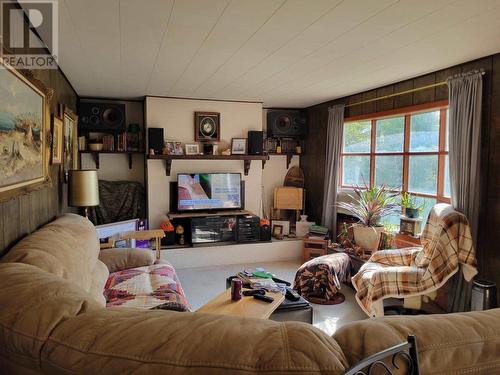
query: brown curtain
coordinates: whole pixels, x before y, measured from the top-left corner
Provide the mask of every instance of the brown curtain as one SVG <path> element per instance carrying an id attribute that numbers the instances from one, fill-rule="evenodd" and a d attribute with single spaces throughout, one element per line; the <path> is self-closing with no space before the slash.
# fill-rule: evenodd
<path id="1" fill-rule="evenodd" d="M 449 89 L 449 155 L 451 198 L 453 207 L 468 218 L 474 244 L 477 244 L 479 208 L 480 152 L 482 93 L 482 73 L 477 71 L 450 77 L 447 81 Z M 466 282 L 461 271 L 451 278 L 449 296 L 449 312 L 470 311 L 470 303 L 472 282 Z"/>
<path id="2" fill-rule="evenodd" d="M 337 210 L 336 206 L 337 200 L 337 195 L 338 173 L 340 165 L 340 160 L 342 149 L 344 114 L 344 104 L 332 106 L 328 110 L 328 123 L 327 132 L 326 155 L 324 188 L 322 224 L 330 229 L 334 240 L 336 237 L 336 226 Z"/>

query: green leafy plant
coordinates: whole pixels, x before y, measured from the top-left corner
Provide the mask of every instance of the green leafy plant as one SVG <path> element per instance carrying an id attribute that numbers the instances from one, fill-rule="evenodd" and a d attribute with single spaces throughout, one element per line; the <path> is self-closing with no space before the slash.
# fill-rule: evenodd
<path id="1" fill-rule="evenodd" d="M 364 189 L 358 186 L 354 187 L 354 195 L 348 194 L 348 195 L 354 202 L 341 202 L 337 203 L 337 206 L 347 211 L 353 216 L 360 220 L 361 225 L 372 227 L 380 226 L 380 222 L 383 217 L 400 211 L 400 206 L 397 202 L 397 197 L 399 193 L 389 191 L 385 185 L 368 188 L 365 183 Z"/>
<path id="2" fill-rule="evenodd" d="M 401 195 L 401 206 L 404 208 L 417 209 L 421 210 L 423 206 L 422 204 L 418 204 L 416 196 L 406 192 L 402 192 Z"/>

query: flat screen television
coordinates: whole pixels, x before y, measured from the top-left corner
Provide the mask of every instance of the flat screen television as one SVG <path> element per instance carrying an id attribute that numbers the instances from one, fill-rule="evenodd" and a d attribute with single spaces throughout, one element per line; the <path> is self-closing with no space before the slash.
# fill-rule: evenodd
<path id="1" fill-rule="evenodd" d="M 177 174 L 177 203 L 178 211 L 204 211 L 211 210 L 242 209 L 241 188 L 241 173 L 197 173 L 195 174 Z"/>

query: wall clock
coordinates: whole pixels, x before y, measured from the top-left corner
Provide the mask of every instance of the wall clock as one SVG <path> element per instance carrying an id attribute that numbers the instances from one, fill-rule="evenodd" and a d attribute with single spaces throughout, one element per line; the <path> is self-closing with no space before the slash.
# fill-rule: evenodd
<path id="1" fill-rule="evenodd" d="M 220 113 L 216 112 L 195 112 L 194 121 L 195 119 L 195 141 L 220 141 Z"/>

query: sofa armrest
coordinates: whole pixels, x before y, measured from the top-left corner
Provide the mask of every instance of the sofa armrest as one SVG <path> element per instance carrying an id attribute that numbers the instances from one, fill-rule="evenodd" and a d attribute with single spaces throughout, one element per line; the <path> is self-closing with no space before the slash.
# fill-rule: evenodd
<path id="1" fill-rule="evenodd" d="M 335 341 L 316 328 L 302 323 L 293 322 L 281 323 L 265 320 L 207 314 L 149 310 L 141 311 L 124 308 L 109 308 L 83 314 L 63 322 L 56 327 L 44 346 L 41 361 L 45 372 L 95 373 L 104 371 L 108 374 L 134 373 L 169 374 L 239 374 L 244 375 L 265 373 L 280 374 L 340 374 L 345 370 L 346 360 L 340 348 Z"/>
<path id="2" fill-rule="evenodd" d="M 333 336 L 342 348 L 348 360 L 351 365 L 370 355 L 405 341 L 408 334 L 415 335 L 419 354 L 419 366 L 422 374 L 453 374 L 473 372 L 477 374 L 487 374 L 500 373 L 500 309 L 484 311 L 464 313 L 409 316 L 394 316 L 368 319 L 343 326 Z"/>
<path id="3" fill-rule="evenodd" d="M 154 264 L 155 260 L 154 252 L 148 249 L 118 248 L 112 248 L 110 249 L 102 249 L 99 254 L 99 258 L 108 268 L 111 273 L 126 269 L 151 265 Z"/>

